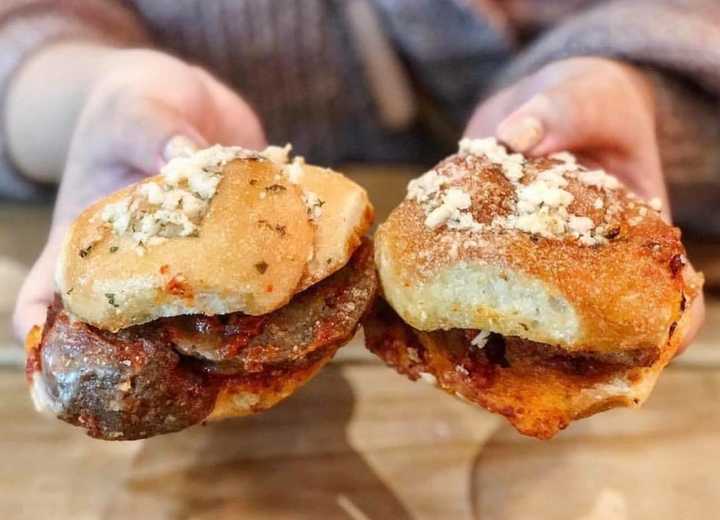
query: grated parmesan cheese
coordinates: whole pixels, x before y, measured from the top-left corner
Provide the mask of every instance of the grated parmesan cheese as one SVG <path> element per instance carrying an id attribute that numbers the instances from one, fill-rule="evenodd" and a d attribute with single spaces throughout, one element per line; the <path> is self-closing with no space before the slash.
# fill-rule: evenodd
<path id="1" fill-rule="evenodd" d="M 420 372 L 419 376 L 421 380 L 429 384 L 433 385 L 437 385 L 437 379 L 433 374 L 425 372 Z"/>
<path id="2" fill-rule="evenodd" d="M 267 159 L 277 164 L 283 165 L 289 163 L 289 155 L 292 149 L 292 145 L 288 143 L 284 147 L 274 146 L 272 145 L 265 148 L 260 154 Z"/>
<path id="3" fill-rule="evenodd" d="M 605 190 L 614 190 L 621 185 L 616 178 L 599 169 L 589 170 L 578 164 L 575 156 L 568 152 L 560 152 L 549 156 L 555 162 L 548 168 L 539 172 L 529 181 L 521 182 L 525 177 L 525 158 L 520 154 L 511 154 L 493 138 L 479 139 L 463 138 L 459 144 L 459 154 L 480 157 L 500 167 L 516 193 L 516 201 L 514 209 L 510 214 L 495 218 L 489 225 L 476 222 L 471 211 L 472 201 L 470 195 L 454 182 L 464 177 L 467 173 L 462 169 L 449 177 L 433 169 L 408 184 L 406 199 L 417 201 L 425 212 L 425 225 L 432 230 L 444 225 L 449 229 L 473 231 L 512 229 L 549 238 L 560 239 L 568 237 L 589 246 L 607 243 L 603 233 L 606 228 L 605 224 L 596 225 L 591 218 L 571 214 L 569 208 L 576 198 L 567 189 L 569 179 L 576 179 L 583 184 Z M 621 209 L 615 204 L 611 204 L 606 211 L 606 218 Z M 592 205 L 596 209 L 602 209 L 605 205 L 603 198 L 599 196 Z M 452 257 L 458 254 L 457 248 L 450 247 L 449 253 Z"/>
<path id="4" fill-rule="evenodd" d="M 294 184 L 299 184 L 300 180 L 303 175 L 303 167 L 305 163 L 304 158 L 300 157 L 296 157 L 290 164 L 285 167 L 285 171 L 289 181 Z"/>
<path id="5" fill-rule="evenodd" d="M 447 192 L 442 200 L 441 204 L 427 215 L 425 224 L 432 229 L 435 228 L 451 219 L 459 220 L 460 216 L 460 211 L 469 208 L 472 203 L 468 194 L 459 188 L 450 188 Z"/>
<path id="6" fill-rule="evenodd" d="M 476 348 L 481 349 L 485 347 L 490 335 L 490 331 L 482 330 L 471 340 L 470 344 Z"/>
<path id="7" fill-rule="evenodd" d="M 289 144 L 283 147 L 271 146 L 259 153 L 240 147 L 226 147 L 217 145 L 201 150 L 185 153 L 172 159 L 161 169 L 159 181 L 151 181 L 141 184 L 134 193 L 115 203 L 105 206 L 100 215 L 101 220 L 117 235 L 130 234 L 140 255 L 145 246 L 159 244 L 172 237 L 186 237 L 195 235 L 222 178 L 224 165 L 236 159 L 270 160 L 280 165 L 290 182 L 298 184 L 303 174 L 304 159 L 297 156 L 291 163 L 288 156 L 292 148 Z M 305 191 L 304 198 L 310 218 L 319 219 L 323 202 L 314 193 Z M 259 197 L 264 198 L 265 193 L 261 192 Z"/>
<path id="8" fill-rule="evenodd" d="M 568 224 L 569 230 L 574 233 L 583 234 L 587 234 L 593 229 L 594 225 L 593 220 L 587 217 L 581 217 L 572 215 L 569 217 Z"/>
<path id="9" fill-rule="evenodd" d="M 620 185 L 620 184 L 616 177 L 608 174 L 603 170 L 595 170 L 579 171 L 577 175 L 579 181 L 585 185 L 612 190 L 617 189 Z"/>
<path id="10" fill-rule="evenodd" d="M 524 174 L 523 169 L 525 161 L 523 155 L 518 153 L 509 154 L 504 146 L 500 145 L 495 138 L 474 139 L 464 138 L 459 142 L 459 152 L 462 154 L 467 154 L 486 157 L 491 163 L 499 165 L 502 169 L 504 175 L 511 181 L 516 182 L 520 180 Z"/>
<path id="11" fill-rule="evenodd" d="M 129 209 L 131 197 L 125 197 L 118 202 L 106 205 L 103 209 L 101 216 L 102 221 L 111 225 L 111 227 L 115 234 L 120 235 L 124 234 L 128 228 L 130 223 L 130 214 Z"/>
<path id="12" fill-rule="evenodd" d="M 259 154 L 282 167 L 283 173 L 291 184 L 301 185 L 301 180 L 304 174 L 305 159 L 301 156 L 297 156 L 290 160 L 290 154 L 293 145 L 287 144 L 283 147 L 269 146 Z M 303 188 L 303 199 L 306 205 L 308 214 L 312 221 L 319 219 L 322 213 L 321 209 L 324 202 L 314 193 Z M 261 192 L 261 199 L 265 195 Z"/>
<path id="13" fill-rule="evenodd" d="M 428 201 L 434 197 L 442 187 L 449 181 L 448 177 L 441 175 L 435 170 L 430 170 L 416 179 L 410 181 L 407 187 L 407 197 L 418 202 L 423 203 Z"/>
<path id="14" fill-rule="evenodd" d="M 462 376 L 468 377 L 467 376 L 469 375 L 469 371 L 464 367 L 461 365 L 456 365 L 455 367 L 455 371 Z"/>
<path id="15" fill-rule="evenodd" d="M 240 147 L 224 147 L 217 145 L 209 148 L 175 157 L 161 169 L 160 182 L 151 181 L 141 184 L 132 195 L 105 207 L 100 215 L 103 222 L 110 227 L 116 235 L 124 235 L 129 233 L 135 243 L 139 255 L 145 245 L 156 245 L 171 237 L 186 237 L 195 234 L 200 221 L 207 211 L 211 200 L 215 194 L 222 175 L 223 167 L 229 162 L 238 158 L 260 158 L 258 154 Z"/>
<path id="16" fill-rule="evenodd" d="M 308 190 L 304 190 L 303 197 L 305 204 L 307 208 L 308 214 L 311 220 L 317 220 L 322 214 L 322 207 L 325 203 L 313 192 Z"/>

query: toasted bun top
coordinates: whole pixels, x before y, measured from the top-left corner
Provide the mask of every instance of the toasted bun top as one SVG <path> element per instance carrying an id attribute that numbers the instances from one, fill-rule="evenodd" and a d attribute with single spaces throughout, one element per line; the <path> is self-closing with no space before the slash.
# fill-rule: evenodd
<path id="1" fill-rule="evenodd" d="M 561 346 L 570 350 L 607 351 L 662 348 L 682 309 L 698 291 L 702 281 L 688 273 L 679 230 L 662 221 L 657 200 L 646 204 L 623 187 L 615 178 L 600 170 L 590 171 L 576 163 L 568 153 L 529 160 L 518 154 L 509 154 L 492 139 L 461 142 L 461 150 L 409 185 L 407 199 L 397 207 L 376 234 L 376 259 L 385 297 L 407 324 L 424 331 L 457 328 L 481 329 Z"/>
<path id="2" fill-rule="evenodd" d="M 81 214 L 67 234 L 56 272 L 56 284 L 66 309 L 85 322 L 113 331 L 166 316 L 195 313 L 212 314 L 239 312 L 256 315 L 268 313 L 286 304 L 298 291 L 326 277 L 344 266 L 371 224 L 372 209 L 364 189 L 334 171 L 304 165 L 303 159 L 287 162 L 287 149 L 272 147 L 261 153 L 217 146 L 169 162 L 160 175 L 145 180 L 102 199 Z"/>

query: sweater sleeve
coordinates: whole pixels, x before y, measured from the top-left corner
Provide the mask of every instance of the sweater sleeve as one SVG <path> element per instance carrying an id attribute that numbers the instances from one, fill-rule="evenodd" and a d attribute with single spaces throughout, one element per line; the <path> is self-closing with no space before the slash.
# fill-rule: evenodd
<path id="1" fill-rule="evenodd" d="M 147 42 L 147 37 L 141 23 L 134 13 L 121 2 L 105 0 L 4 0 L 0 6 L 0 90 L 0 158 L 0 198 L 34 200 L 46 198 L 52 193 L 52 187 L 40 185 L 23 177 L 13 165 L 6 146 L 5 101 L 8 88 L 15 74 L 26 60 L 36 51 L 51 42 L 65 39 L 97 41 L 119 46 L 134 46 Z"/>
<path id="2" fill-rule="evenodd" d="M 707 193 L 708 186 L 716 193 L 720 192 L 720 149 L 717 145 L 720 134 L 720 53 L 720 2 L 712 0 L 616 0 L 602 3 L 564 19 L 533 42 L 501 73 L 493 87 L 499 88 L 537 70 L 549 62 L 576 56 L 604 56 L 627 61 L 638 65 L 648 73 L 656 92 L 658 135 L 664 171 L 669 183 L 678 221 L 682 223 L 686 205 L 695 191 Z M 711 210 L 718 213 L 716 201 L 710 208 L 699 208 L 694 203 L 692 212 Z"/>

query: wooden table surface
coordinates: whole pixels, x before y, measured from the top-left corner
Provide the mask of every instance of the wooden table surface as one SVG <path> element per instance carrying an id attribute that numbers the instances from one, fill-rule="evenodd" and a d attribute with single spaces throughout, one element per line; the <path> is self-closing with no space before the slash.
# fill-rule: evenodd
<path id="1" fill-rule="evenodd" d="M 551 441 L 543 442 L 519 436 L 499 418 L 453 399 L 423 383 L 413 384 L 383 366 L 365 351 L 357 337 L 323 372 L 287 401 L 261 416 L 226 421 L 140 442 L 102 442 L 87 438 L 77 429 L 33 412 L 21 370 L 22 354 L 9 332 L 9 318 L 18 285 L 42 243 L 49 218 L 49 208 L 0 204 L 0 331 L 0 454 L 0 519 L 28 518 L 307 519 L 567 519 L 596 520 L 717 518 L 720 514 L 720 331 L 720 301 L 710 297 L 707 323 L 693 347 L 664 373 L 652 397 L 641 410 L 615 410 L 576 423 Z M 349 169 L 370 190 L 381 220 L 403 195 L 405 185 L 415 169 Z M 705 247 L 701 264 L 717 269 L 720 258 L 712 248 Z"/>

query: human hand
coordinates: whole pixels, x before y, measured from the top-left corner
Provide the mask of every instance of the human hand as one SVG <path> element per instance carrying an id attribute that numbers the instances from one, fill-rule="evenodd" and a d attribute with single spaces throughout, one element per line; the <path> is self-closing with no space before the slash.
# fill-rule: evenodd
<path id="1" fill-rule="evenodd" d="M 146 176 L 156 174 L 164 162 L 181 152 L 184 147 L 201 147 L 209 143 L 244 146 L 255 149 L 263 148 L 266 143 L 260 123 L 250 107 L 239 97 L 207 72 L 163 53 L 149 50 L 109 50 L 107 56 L 88 90 L 73 130 L 64 170 L 60 184 L 48 241 L 21 288 L 14 313 L 14 327 L 17 336 L 22 339 L 33 325 L 42 324 L 54 291 L 53 275 L 61 243 L 69 225 L 80 212 L 100 197 Z"/>
<path id="2" fill-rule="evenodd" d="M 471 137 L 495 136 L 513 150 L 531 156 L 545 155 L 565 150 L 573 152 L 586 164 L 599 166 L 618 177 L 634 192 L 647 200 L 657 197 L 663 202 L 663 215 L 670 221 L 670 214 L 656 136 L 654 101 L 652 85 L 642 72 L 629 65 L 603 58 L 582 57 L 563 60 L 550 64 L 503 90 L 479 105 L 466 128 L 465 135 Z M 681 351 L 694 338 L 704 318 L 704 303 L 701 294 L 690 309 L 690 323 L 682 342 Z"/>

